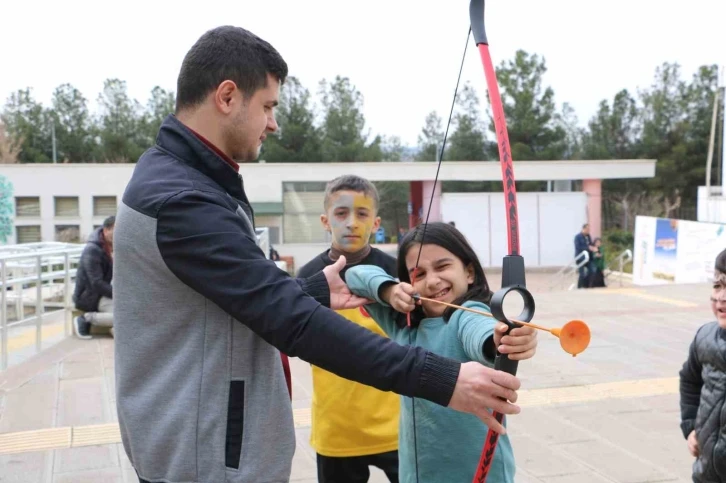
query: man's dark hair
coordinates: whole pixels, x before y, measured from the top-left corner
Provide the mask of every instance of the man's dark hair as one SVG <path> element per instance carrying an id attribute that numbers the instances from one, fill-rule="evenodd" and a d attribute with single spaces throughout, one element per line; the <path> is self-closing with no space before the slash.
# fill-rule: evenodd
<path id="1" fill-rule="evenodd" d="M 588 228 L 590 226 L 588 225 L 590 224 L 586 223 L 582 226 L 582 229 Z"/>
<path id="2" fill-rule="evenodd" d="M 327 211 L 329 207 L 330 197 L 335 193 L 339 191 L 352 191 L 362 193 L 366 196 L 372 198 L 374 203 L 374 207 L 377 211 L 379 204 L 379 194 L 374 184 L 366 179 L 355 175 L 343 175 L 329 182 L 326 186 L 324 198 L 324 209 Z"/>
<path id="3" fill-rule="evenodd" d="M 723 250 L 717 257 L 715 261 L 715 270 L 721 273 L 726 274 L 726 250 Z"/>
<path id="4" fill-rule="evenodd" d="M 243 28 L 231 26 L 220 26 L 203 34 L 187 53 L 183 61 L 177 81 L 176 112 L 200 104 L 210 92 L 214 90 L 225 80 L 232 80 L 247 100 L 258 90 L 267 86 L 267 75 L 271 74 L 283 84 L 288 74 L 288 67 L 282 57 L 270 44 Z"/>
<path id="5" fill-rule="evenodd" d="M 103 223 L 103 228 L 107 228 L 106 229 L 113 227 L 115 224 L 115 216 L 110 216 L 106 218 Z"/>

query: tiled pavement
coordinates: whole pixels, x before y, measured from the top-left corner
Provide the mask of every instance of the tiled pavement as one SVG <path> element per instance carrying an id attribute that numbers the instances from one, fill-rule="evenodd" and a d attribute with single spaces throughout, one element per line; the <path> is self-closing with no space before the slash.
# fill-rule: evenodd
<path id="1" fill-rule="evenodd" d="M 690 285 L 563 292 L 547 292 L 533 280 L 532 286 L 538 303 L 536 322 L 553 327 L 575 318 L 585 319 L 592 329 L 592 342 L 588 350 L 574 359 L 560 349 L 557 339 L 543 332 L 535 359 L 520 363 L 522 413 L 508 421 L 518 466 L 517 483 L 690 482 L 690 458 L 679 429 L 678 386 L 677 375 L 696 327 L 711 319 L 708 303 L 709 286 Z M 0 483 L 136 482 L 117 437 L 115 409 L 113 339 L 100 337 L 89 342 L 68 338 L 32 359 L 0 374 Z M 291 481 L 316 482 L 314 454 L 308 444 L 311 385 L 309 365 L 297 359 L 292 361 L 294 383 L 293 392 L 298 441 Z M 371 482 L 387 481 L 381 473 L 374 470 Z M 57 427 L 57 432 L 41 431 Z"/>

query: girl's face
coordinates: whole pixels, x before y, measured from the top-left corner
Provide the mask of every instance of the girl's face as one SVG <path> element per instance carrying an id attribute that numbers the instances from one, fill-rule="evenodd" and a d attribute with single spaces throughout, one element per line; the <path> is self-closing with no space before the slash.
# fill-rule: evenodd
<path id="1" fill-rule="evenodd" d="M 712 310 L 718 321 L 721 328 L 726 329 L 726 274 L 716 271 L 714 275 L 713 290 L 711 297 L 711 302 Z"/>
<path id="2" fill-rule="evenodd" d="M 449 251 L 437 245 L 429 244 L 424 244 L 422 249 L 417 272 L 417 278 L 413 281 L 413 272 L 415 267 L 420 245 L 416 243 L 409 248 L 405 259 L 413 287 L 421 296 L 446 302 L 452 303 L 468 291 L 468 286 L 473 283 L 475 278 L 472 266 L 465 267 L 461 260 Z M 436 317 L 441 316 L 447 307 L 443 305 L 430 302 L 423 301 L 422 305 L 425 313 L 428 317 Z"/>

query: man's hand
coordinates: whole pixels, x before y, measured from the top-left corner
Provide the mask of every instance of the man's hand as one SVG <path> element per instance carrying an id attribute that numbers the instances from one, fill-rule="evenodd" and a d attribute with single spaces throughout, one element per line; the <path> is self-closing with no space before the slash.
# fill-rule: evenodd
<path id="1" fill-rule="evenodd" d="M 693 457 L 698 457 L 700 452 L 698 442 L 696 436 L 695 430 L 692 430 L 687 439 L 688 450 Z"/>
<path id="2" fill-rule="evenodd" d="M 516 402 L 517 396 L 516 390 L 520 389 L 520 381 L 513 375 L 500 371 L 496 371 L 477 362 L 468 362 L 462 364 L 457 382 L 449 404 L 450 408 L 476 415 L 491 429 L 500 434 L 505 434 L 505 429 L 493 416 L 489 409 L 504 414 L 516 414 L 520 413 L 520 408 L 512 403 Z"/>
<path id="3" fill-rule="evenodd" d="M 372 302 L 368 299 L 357 296 L 352 293 L 340 276 L 340 271 L 346 266 L 346 260 L 344 256 L 340 256 L 336 262 L 331 265 L 326 266 L 323 270 L 325 276 L 328 283 L 330 294 L 330 308 L 336 310 L 356 308 Z"/>

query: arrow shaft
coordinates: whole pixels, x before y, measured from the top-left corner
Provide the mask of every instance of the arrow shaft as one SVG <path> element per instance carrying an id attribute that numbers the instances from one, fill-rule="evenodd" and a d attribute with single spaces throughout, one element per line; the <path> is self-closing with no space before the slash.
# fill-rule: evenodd
<path id="1" fill-rule="evenodd" d="M 489 317 L 494 317 L 491 313 L 484 311 L 469 308 L 437 300 L 424 297 L 418 296 L 418 299 L 446 306 L 453 308 L 470 312 Z M 509 319 L 511 322 L 519 324 L 523 326 L 526 325 L 536 329 L 551 332 L 551 329 L 530 322 L 526 322 L 514 319 Z"/>

